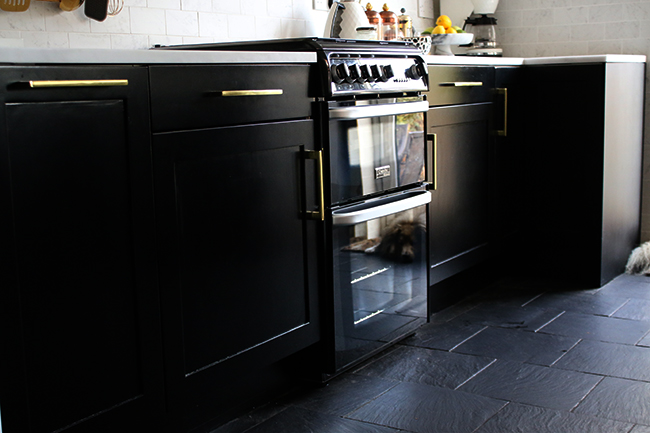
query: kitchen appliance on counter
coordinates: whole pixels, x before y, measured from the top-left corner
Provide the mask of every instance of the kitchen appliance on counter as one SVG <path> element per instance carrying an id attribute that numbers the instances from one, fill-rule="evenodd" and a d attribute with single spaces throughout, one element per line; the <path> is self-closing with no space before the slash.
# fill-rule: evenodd
<path id="1" fill-rule="evenodd" d="M 466 54 L 473 56 L 502 56 L 502 50 L 497 42 L 497 29 L 496 31 L 497 18 L 488 15 L 494 14 L 499 0 L 472 0 L 474 7 L 472 15 L 466 19 L 463 29 L 468 33 L 474 33 L 474 40 L 467 48 Z"/>
<path id="2" fill-rule="evenodd" d="M 418 49 L 411 44 L 401 41 L 368 41 L 337 39 L 302 38 L 292 39 L 170 47 L 166 49 L 190 49 L 278 51 L 316 51 L 315 82 L 309 91 L 316 99 L 314 113 L 319 125 L 322 151 L 306 156 L 322 163 L 320 192 L 322 199 L 318 215 L 324 221 L 324 270 L 322 296 L 322 380 L 326 380 L 415 331 L 427 319 L 427 265 L 426 206 L 431 200 L 428 180 L 434 179 L 426 160 L 432 158 L 425 137 L 424 119 L 429 106 L 421 93 L 428 89 L 427 69 Z"/>

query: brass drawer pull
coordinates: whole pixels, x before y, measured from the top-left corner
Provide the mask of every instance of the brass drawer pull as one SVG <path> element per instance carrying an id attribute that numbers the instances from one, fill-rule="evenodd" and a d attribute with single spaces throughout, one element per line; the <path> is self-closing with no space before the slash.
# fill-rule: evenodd
<path id="1" fill-rule="evenodd" d="M 483 82 L 441 82 L 437 84 L 441 87 L 478 87 L 483 86 Z"/>
<path id="2" fill-rule="evenodd" d="M 279 95 L 283 95 L 283 89 L 263 89 L 261 90 L 229 90 L 218 92 L 221 96 L 225 97 L 248 96 L 260 96 Z"/>
<path id="3" fill-rule="evenodd" d="M 52 80 L 28 81 L 30 88 L 48 88 L 71 87 L 100 87 L 123 86 L 128 86 L 128 79 L 112 79 L 110 80 Z"/>
<path id="4" fill-rule="evenodd" d="M 316 161 L 318 177 L 319 177 L 319 211 L 308 211 L 307 213 L 310 218 L 323 221 L 325 218 L 325 206 L 324 183 L 323 160 L 323 151 L 321 150 L 316 151 L 312 150 L 305 150 L 305 159 L 311 159 Z"/>

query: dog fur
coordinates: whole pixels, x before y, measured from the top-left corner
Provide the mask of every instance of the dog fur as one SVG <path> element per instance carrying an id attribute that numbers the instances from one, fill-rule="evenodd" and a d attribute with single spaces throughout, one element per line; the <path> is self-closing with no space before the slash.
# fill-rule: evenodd
<path id="1" fill-rule="evenodd" d="M 415 245 L 420 245 L 417 241 L 426 231 L 424 220 L 407 218 L 398 220 L 392 223 L 384 232 L 380 243 L 376 248 L 376 253 L 395 262 L 409 263 L 414 261 L 417 255 L 422 252 L 416 250 Z"/>
<path id="2" fill-rule="evenodd" d="M 650 275 L 650 242 L 645 242 L 638 247 L 633 250 L 628 259 L 626 266 L 626 273 L 634 275 Z"/>

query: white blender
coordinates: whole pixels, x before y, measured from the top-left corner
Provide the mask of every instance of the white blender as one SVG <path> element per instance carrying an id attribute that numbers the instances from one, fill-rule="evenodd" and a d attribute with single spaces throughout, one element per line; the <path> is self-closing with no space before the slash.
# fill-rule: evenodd
<path id="1" fill-rule="evenodd" d="M 496 18 L 487 15 L 494 14 L 498 4 L 498 0 L 471 0 L 474 6 L 473 13 L 466 20 L 463 28 L 466 32 L 474 34 L 474 39 L 471 45 L 467 47 L 466 55 L 473 56 L 502 56 L 502 50 L 499 46 L 496 40 Z"/>

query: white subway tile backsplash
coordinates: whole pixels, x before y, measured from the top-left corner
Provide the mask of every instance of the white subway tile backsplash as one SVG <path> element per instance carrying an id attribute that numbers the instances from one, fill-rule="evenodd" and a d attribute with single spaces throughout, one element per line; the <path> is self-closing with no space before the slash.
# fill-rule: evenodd
<path id="1" fill-rule="evenodd" d="M 566 25 L 583 24 L 589 22 L 589 7 L 570 7 L 568 8 L 557 8 L 553 9 L 554 21 L 553 21 L 555 25 Z"/>
<path id="2" fill-rule="evenodd" d="M 255 22 L 254 17 L 242 15 L 228 15 L 228 35 L 230 40 L 235 41 L 251 40 L 255 39 L 255 31 L 252 25 Z"/>
<path id="3" fill-rule="evenodd" d="M 166 27 L 166 31 L 168 35 L 189 36 L 199 36 L 198 13 L 193 11 L 184 11 L 166 10 L 165 13 Z"/>
<path id="4" fill-rule="evenodd" d="M 128 35 L 131 33 L 130 8 L 124 8 L 118 15 L 106 17 L 108 18 L 101 22 L 90 20 L 85 20 L 90 22 L 90 31 L 94 33 L 100 33 L 121 34 Z"/>
<path id="5" fill-rule="evenodd" d="M 89 49 L 111 49 L 111 41 L 110 36 L 106 35 L 85 33 L 70 33 L 69 36 L 70 44 L 70 48 Z"/>
<path id="6" fill-rule="evenodd" d="M 165 18 L 165 10 L 161 9 L 143 8 L 130 8 L 130 20 L 131 32 L 135 34 L 164 35 L 166 34 Z"/>
<path id="7" fill-rule="evenodd" d="M 267 16 L 267 0 L 240 0 L 241 10 L 242 15 Z"/>
<path id="8" fill-rule="evenodd" d="M 156 35 L 149 35 L 149 47 L 153 47 L 158 45 L 165 46 L 175 45 L 179 45 L 183 43 L 183 38 L 178 36 Z"/>
<path id="9" fill-rule="evenodd" d="M 148 0 L 147 5 L 148 8 L 157 8 L 169 10 L 181 10 L 181 0 Z"/>
<path id="10" fill-rule="evenodd" d="M 199 36 L 212 38 L 217 41 L 223 41 L 228 40 L 228 16 L 224 14 L 208 13 L 200 13 L 198 14 L 199 22 Z"/>
<path id="11" fill-rule="evenodd" d="M 524 10 L 522 13 L 522 23 L 524 27 L 543 26 L 550 26 L 554 24 L 554 16 L 552 11 L 547 9 L 534 9 L 532 10 Z"/>
<path id="12" fill-rule="evenodd" d="M 181 0 L 181 10 L 208 12 L 212 11 L 212 0 Z"/>
<path id="13" fill-rule="evenodd" d="M 627 21 L 629 22 L 625 22 L 609 23 L 604 26 L 605 38 L 610 40 L 625 39 L 634 39 L 639 37 L 639 22 Z"/>
<path id="14" fill-rule="evenodd" d="M 571 38 L 571 26 L 550 26 L 548 27 L 539 28 L 537 34 L 538 42 L 542 43 L 555 42 L 566 41 Z"/>
<path id="15" fill-rule="evenodd" d="M 587 54 L 622 54 L 622 45 L 621 41 L 616 41 L 605 40 L 601 41 L 589 41 L 588 51 Z"/>
<path id="16" fill-rule="evenodd" d="M 24 46 L 30 48 L 69 48 L 69 40 L 68 33 L 60 32 L 22 32 L 22 36 L 24 41 Z"/>
<path id="17" fill-rule="evenodd" d="M 4 12 L 0 13 L 0 30 L 31 31 L 45 31 L 45 16 L 37 10 L 27 10 L 29 11 L 12 13 Z"/>
<path id="18" fill-rule="evenodd" d="M 145 35 L 118 34 L 114 34 L 110 36 L 111 46 L 112 49 L 145 49 L 149 48 L 149 38 Z"/>
<path id="19" fill-rule="evenodd" d="M 624 20 L 624 8 L 617 4 L 618 5 L 613 5 L 593 6 L 589 8 L 589 22 L 595 23 L 600 22 L 600 23 L 617 22 Z"/>
<path id="20" fill-rule="evenodd" d="M 269 17 L 293 18 L 293 0 L 267 0 L 267 13 Z"/>
<path id="21" fill-rule="evenodd" d="M 260 40 L 263 39 L 276 39 L 282 37 L 282 22 L 280 18 L 260 17 L 255 17 L 256 39 Z"/>
<path id="22" fill-rule="evenodd" d="M 570 41 L 597 41 L 605 39 L 605 32 L 603 24 L 581 24 L 579 25 L 575 25 L 570 27 L 571 31 Z"/>
<path id="23" fill-rule="evenodd" d="M 212 0 L 212 11 L 215 12 L 225 14 L 241 14 L 241 9 L 240 0 Z"/>
<path id="24" fill-rule="evenodd" d="M 281 20 L 282 26 L 282 38 L 292 38 L 302 36 L 306 34 L 306 26 L 304 20 L 284 19 Z"/>

